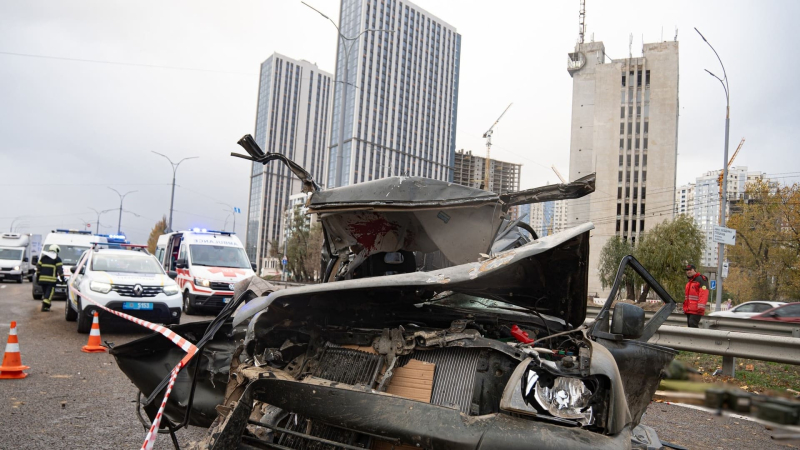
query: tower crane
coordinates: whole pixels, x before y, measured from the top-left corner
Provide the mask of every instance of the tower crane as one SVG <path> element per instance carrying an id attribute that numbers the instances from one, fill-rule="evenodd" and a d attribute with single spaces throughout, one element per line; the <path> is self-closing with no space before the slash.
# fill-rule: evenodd
<path id="1" fill-rule="evenodd" d="M 489 190 L 489 181 L 490 159 L 491 139 L 493 132 L 494 127 L 498 124 L 500 120 L 511 106 L 514 103 L 510 103 L 507 107 L 490 128 L 489 130 L 485 132 L 483 136 L 486 140 L 486 145 L 487 149 L 486 158 L 484 178 L 483 189 Z"/>
<path id="2" fill-rule="evenodd" d="M 562 184 L 566 184 L 567 182 L 560 172 L 557 169 L 553 164 L 551 167 L 551 168 L 555 173 L 560 180 Z"/>
<path id="3" fill-rule="evenodd" d="M 733 162 L 742 148 L 746 138 L 743 137 L 734 153 L 728 162 L 726 167 L 730 168 Z M 720 204 L 720 218 L 721 216 L 722 195 L 723 179 L 724 169 L 720 173 L 718 177 L 719 194 Z"/>

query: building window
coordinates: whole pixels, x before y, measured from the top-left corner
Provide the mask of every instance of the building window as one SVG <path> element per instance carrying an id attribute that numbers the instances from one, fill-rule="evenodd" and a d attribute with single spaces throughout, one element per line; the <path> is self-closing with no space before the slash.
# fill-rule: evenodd
<path id="1" fill-rule="evenodd" d="M 649 130 L 649 123 L 650 122 L 646 121 L 644 123 L 644 133 L 647 134 Z"/>
<path id="2" fill-rule="evenodd" d="M 640 123 L 638 122 L 637 121 L 635 129 L 636 134 L 640 134 Z"/>
<path id="3" fill-rule="evenodd" d="M 620 118 L 624 118 L 625 116 L 625 108 L 623 105 L 620 110 L 621 111 L 620 114 Z"/>
<path id="4" fill-rule="evenodd" d="M 645 204 L 643 203 L 642 202 L 640 210 L 640 214 L 644 215 L 645 213 Z M 644 227 L 642 225 L 640 228 L 640 231 L 643 230 Z"/>
<path id="5" fill-rule="evenodd" d="M 626 77 L 623 73 L 621 80 L 621 86 L 624 87 L 626 86 Z"/>
<path id="6" fill-rule="evenodd" d="M 620 143 L 619 144 L 620 150 L 623 150 L 624 148 L 624 139 L 620 139 Z"/>
<path id="7" fill-rule="evenodd" d="M 622 182 L 623 180 L 623 173 L 624 172 L 620 171 L 618 173 L 618 182 Z"/>
<path id="8" fill-rule="evenodd" d="M 644 231 L 644 225 L 645 221 L 644 220 L 640 220 L 639 223 L 639 230 L 640 232 Z"/>
<path id="9" fill-rule="evenodd" d="M 620 134 L 622 135 L 626 134 L 624 133 L 625 129 L 624 131 L 625 124 L 623 123 L 622 123 L 620 125 Z"/>
<path id="10" fill-rule="evenodd" d="M 641 198 L 645 200 L 646 188 L 642 187 L 641 192 L 642 190 Z"/>
<path id="11" fill-rule="evenodd" d="M 617 215 L 620 215 L 621 213 L 621 204 L 619 203 L 617 203 Z"/>
<path id="12" fill-rule="evenodd" d="M 650 70 L 646 70 L 645 73 L 645 83 L 649 88 L 650 82 Z"/>

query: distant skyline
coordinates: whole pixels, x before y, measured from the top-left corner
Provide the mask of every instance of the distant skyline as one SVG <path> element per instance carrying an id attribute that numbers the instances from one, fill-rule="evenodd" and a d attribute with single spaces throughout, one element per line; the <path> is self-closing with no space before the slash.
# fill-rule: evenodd
<path id="1" fill-rule="evenodd" d="M 169 164 L 150 150 L 173 157 L 201 156 L 180 165 L 173 226 L 221 229 L 228 214 L 217 200 L 243 209 L 236 222 L 238 235 L 243 238 L 251 164 L 229 156 L 242 134 L 253 133 L 260 63 L 274 51 L 316 63 L 321 70 L 334 72 L 336 52 L 336 30 L 323 18 L 297 1 L 244 1 L 231 4 L 198 1 L 157 2 L 12 0 L 0 3 L 0 188 L 0 231 L 7 231 L 14 217 L 28 215 L 26 232 L 44 233 L 56 227 L 81 228 L 81 219 L 94 224 L 97 217 L 88 208 L 103 210 L 119 207 L 118 197 L 104 186 L 139 191 L 126 197 L 125 208 L 141 216 L 123 213 L 123 229 L 136 242 L 143 242 L 156 220 L 168 213 L 171 176 Z M 800 181 L 800 160 L 794 152 L 799 103 L 794 81 L 798 63 L 792 53 L 794 21 L 800 11 L 797 2 L 629 2 L 588 0 L 586 41 L 602 39 L 611 58 L 628 57 L 629 37 L 633 33 L 632 55 L 640 55 L 642 43 L 673 39 L 677 25 L 680 44 L 680 108 L 677 185 L 686 184 L 707 171 L 721 168 L 725 109 L 723 90 L 703 69 L 722 72 L 712 52 L 692 29 L 697 26 L 715 47 L 726 65 L 731 87 L 731 148 L 744 136 L 748 139 L 735 164 L 762 171 L 781 182 Z M 522 189 L 557 182 L 551 164 L 568 174 L 571 85 L 565 62 L 577 39 L 578 2 L 493 2 L 489 4 L 418 0 L 418 6 L 457 26 L 462 42 L 456 147 L 481 155 L 486 147 L 482 135 L 509 103 L 515 102 L 493 133 L 492 158 L 522 164 Z M 333 0 L 309 0 L 311 4 L 338 23 L 339 3 Z M 102 215 L 103 233 L 116 232 L 117 213 Z"/>

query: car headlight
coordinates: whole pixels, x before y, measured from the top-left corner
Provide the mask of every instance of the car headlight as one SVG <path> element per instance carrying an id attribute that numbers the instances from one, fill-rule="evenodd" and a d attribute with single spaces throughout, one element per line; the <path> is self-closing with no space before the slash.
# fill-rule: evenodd
<path id="1" fill-rule="evenodd" d="M 14 266 L 13 270 L 16 271 L 20 270 L 20 266 Z"/>
<path id="2" fill-rule="evenodd" d="M 166 286 L 163 288 L 163 292 L 167 295 L 175 295 L 179 293 L 179 287 L 176 285 L 168 285 L 170 286 Z"/>
<path id="3" fill-rule="evenodd" d="M 90 289 L 93 291 L 105 294 L 106 293 L 110 292 L 111 288 L 111 284 L 97 281 L 91 281 L 90 285 Z"/>
<path id="4" fill-rule="evenodd" d="M 211 285 L 210 284 L 209 280 L 201 278 L 195 278 L 194 280 L 194 284 L 197 286 L 209 287 Z"/>
<path id="5" fill-rule="evenodd" d="M 586 426 L 593 424 L 593 411 L 589 403 L 592 397 L 592 393 L 583 381 L 579 378 L 555 376 L 530 370 L 523 375 L 522 394 L 528 403 L 533 399 L 545 410 L 555 417 L 574 420 Z"/>

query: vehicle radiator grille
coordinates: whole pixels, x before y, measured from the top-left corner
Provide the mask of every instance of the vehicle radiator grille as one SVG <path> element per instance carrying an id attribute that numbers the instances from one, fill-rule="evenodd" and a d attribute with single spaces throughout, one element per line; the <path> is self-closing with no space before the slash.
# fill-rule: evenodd
<path id="1" fill-rule="evenodd" d="M 431 399 L 432 404 L 444 406 L 457 406 L 464 414 L 469 415 L 473 398 L 475 378 L 481 349 L 453 348 L 445 348 L 428 351 L 417 351 L 411 355 L 402 358 L 399 362 L 402 366 L 411 358 L 435 364 L 434 382 Z"/>
<path id="2" fill-rule="evenodd" d="M 135 290 L 135 285 L 131 285 L 113 284 L 111 289 L 116 292 L 121 296 L 128 297 L 153 297 L 157 295 L 162 292 L 162 288 L 159 286 L 141 286 L 142 290 L 140 295 L 136 295 Z"/>

